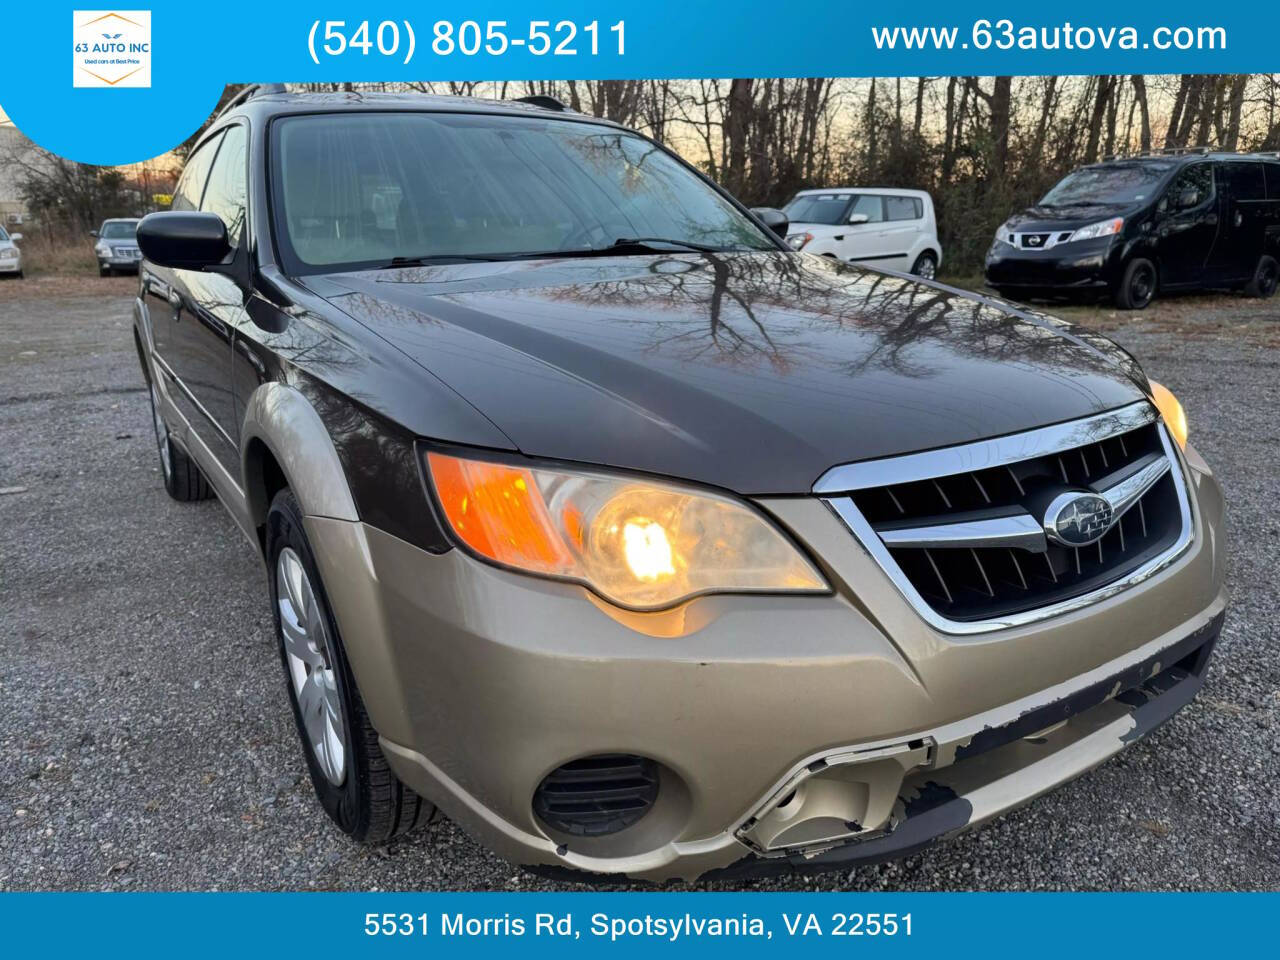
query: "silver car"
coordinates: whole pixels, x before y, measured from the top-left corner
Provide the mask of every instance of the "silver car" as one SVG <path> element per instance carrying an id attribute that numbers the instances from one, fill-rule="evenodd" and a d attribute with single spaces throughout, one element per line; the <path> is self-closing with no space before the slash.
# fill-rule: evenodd
<path id="1" fill-rule="evenodd" d="M 0 225 L 0 274 L 14 274 L 19 278 L 23 277 L 22 259 L 21 252 L 15 242 L 22 239 L 22 233 L 10 234 Z"/>
<path id="2" fill-rule="evenodd" d="M 135 218 L 106 219 L 98 230 L 89 233 L 96 238 L 95 249 L 100 276 L 108 276 L 118 271 L 137 272 L 140 258 L 136 237 L 136 231 L 139 220 Z"/>

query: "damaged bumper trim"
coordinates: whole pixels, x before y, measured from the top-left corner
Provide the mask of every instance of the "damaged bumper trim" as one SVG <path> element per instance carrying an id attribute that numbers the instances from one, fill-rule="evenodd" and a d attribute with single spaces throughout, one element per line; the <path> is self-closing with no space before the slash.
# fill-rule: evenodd
<path id="1" fill-rule="evenodd" d="M 984 729 L 956 751 L 956 763 L 940 769 L 923 770 L 905 780 L 901 796 L 903 817 L 890 832 L 817 851 L 791 851 L 769 856 L 754 854 L 702 875 L 704 882 L 776 875 L 794 870 L 827 871 L 903 858 L 1005 812 L 1091 769 L 1158 727 L 1194 699 L 1202 685 L 1206 667 L 1223 622 L 1221 613 L 1176 644 L 1114 676 L 1024 715 L 1001 727 Z"/>

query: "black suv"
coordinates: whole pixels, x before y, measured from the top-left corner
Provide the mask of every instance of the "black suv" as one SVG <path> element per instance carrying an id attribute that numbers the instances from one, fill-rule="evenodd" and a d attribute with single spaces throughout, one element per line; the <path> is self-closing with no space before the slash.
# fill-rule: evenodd
<path id="1" fill-rule="evenodd" d="M 907 853 L 992 817 L 1090 769 L 1176 712 L 1198 691 L 1225 610 L 1222 491 L 1191 443 L 1179 403 L 1109 340 L 1052 318 L 917 278 L 873 272 L 785 247 L 786 216 L 750 212 L 679 158 L 644 136 L 554 105 L 417 96 L 259 92 L 218 116 L 191 152 L 170 212 L 148 215 L 136 232 L 143 257 L 134 336 L 150 390 L 161 473 L 170 496 L 189 501 L 217 494 L 265 564 L 287 694 L 320 804 L 353 838 L 384 843 L 441 809 L 510 860 L 537 867 L 662 880 L 847 865 Z"/>
<path id="2" fill-rule="evenodd" d="M 1064 178 L 1035 206 L 1013 216 L 1000 227 L 986 258 L 986 282 L 1004 296 L 1021 299 L 1068 297 L 1088 294 L 1109 296 L 1123 309 L 1143 309 L 1159 292 L 1203 288 L 1238 288 L 1257 298 L 1274 295 L 1280 275 L 1280 156 L 1196 152 L 1188 154 L 1142 156 L 1112 160 L 1078 169 Z"/>

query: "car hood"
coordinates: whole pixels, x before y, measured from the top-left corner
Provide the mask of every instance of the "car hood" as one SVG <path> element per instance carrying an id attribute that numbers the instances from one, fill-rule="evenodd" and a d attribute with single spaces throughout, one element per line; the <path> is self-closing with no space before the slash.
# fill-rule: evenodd
<path id="1" fill-rule="evenodd" d="M 1059 231 L 1072 230 L 1114 217 L 1131 215 L 1137 208 L 1133 205 L 1095 204 L 1087 206 L 1050 207 L 1040 206 L 1031 207 L 1010 217 L 1005 226 L 1016 232 Z"/>
<path id="2" fill-rule="evenodd" d="M 1145 380 L 1130 357 L 1109 341 L 1047 317 L 936 285 L 865 271 L 818 257 L 780 253 L 662 255 L 432 266 L 310 277 L 303 284 L 405 352 L 482 412 L 526 455 L 624 468 L 708 483 L 746 494 L 800 494 L 833 465 L 971 441 L 1088 415 L 1139 400 Z M 466 443 L 467 437 L 440 437 L 421 424 L 408 426 L 436 439 Z"/>

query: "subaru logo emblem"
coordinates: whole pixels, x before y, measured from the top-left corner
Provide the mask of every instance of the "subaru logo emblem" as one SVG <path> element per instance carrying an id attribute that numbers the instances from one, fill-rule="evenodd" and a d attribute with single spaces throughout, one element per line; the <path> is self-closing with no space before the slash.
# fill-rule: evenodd
<path id="1" fill-rule="evenodd" d="M 1087 546 L 1099 540 L 1109 531 L 1114 521 L 1113 509 L 1106 499 L 1093 493 L 1075 491 L 1061 494 L 1050 503 L 1043 522 L 1045 533 L 1051 541 L 1067 547 L 1080 547 Z"/>

